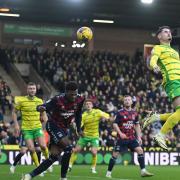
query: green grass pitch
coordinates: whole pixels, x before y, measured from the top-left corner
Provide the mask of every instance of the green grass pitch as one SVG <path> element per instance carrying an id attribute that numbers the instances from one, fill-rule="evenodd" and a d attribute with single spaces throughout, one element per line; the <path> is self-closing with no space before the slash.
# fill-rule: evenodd
<path id="1" fill-rule="evenodd" d="M 72 170 L 72 171 L 68 173 L 68 180 L 107 180 L 109 179 L 105 177 L 105 174 L 107 169 L 107 165 L 98 165 L 97 168 L 97 174 L 92 174 L 90 170 L 90 166 L 86 165 L 75 165 Z M 149 166 L 147 169 L 151 172 L 155 174 L 153 177 L 149 177 L 144 179 L 155 180 L 180 180 L 180 167 L 178 166 Z M 129 166 L 116 165 L 112 173 L 112 180 L 141 180 L 145 178 L 140 177 L 140 173 L 139 168 L 138 166 L 127 165 Z M 13 175 L 9 173 L 9 165 L 0 165 L 0 179 L 3 180 L 21 180 L 21 175 L 30 171 L 35 167 L 33 166 L 17 166 L 16 171 Z M 32 179 L 34 180 L 59 180 L 60 178 L 60 166 L 56 165 L 55 164 L 53 173 L 46 173 L 44 177 L 38 177 Z"/>

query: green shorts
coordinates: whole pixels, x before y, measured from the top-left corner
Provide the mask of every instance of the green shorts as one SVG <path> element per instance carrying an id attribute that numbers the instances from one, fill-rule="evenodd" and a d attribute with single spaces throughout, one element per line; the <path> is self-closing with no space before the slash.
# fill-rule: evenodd
<path id="1" fill-rule="evenodd" d="M 175 80 L 173 81 L 168 81 L 165 86 L 165 90 L 167 94 L 171 101 L 176 97 L 180 96 L 180 80 Z"/>
<path id="2" fill-rule="evenodd" d="M 25 139 L 37 139 L 35 138 L 44 136 L 43 130 L 40 128 L 36 129 L 30 130 L 22 130 L 22 131 L 24 138 Z"/>
<path id="3" fill-rule="evenodd" d="M 84 147 L 88 145 L 90 145 L 92 147 L 99 147 L 99 138 L 94 138 L 86 137 L 82 137 L 78 140 L 77 144 L 82 147 Z"/>

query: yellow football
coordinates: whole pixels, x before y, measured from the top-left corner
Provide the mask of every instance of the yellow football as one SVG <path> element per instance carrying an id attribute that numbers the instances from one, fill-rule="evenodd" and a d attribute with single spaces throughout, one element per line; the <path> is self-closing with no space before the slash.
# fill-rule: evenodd
<path id="1" fill-rule="evenodd" d="M 81 41 L 89 41 L 93 38 L 93 34 L 92 30 L 88 27 L 82 27 L 78 29 L 77 32 L 77 39 Z"/>

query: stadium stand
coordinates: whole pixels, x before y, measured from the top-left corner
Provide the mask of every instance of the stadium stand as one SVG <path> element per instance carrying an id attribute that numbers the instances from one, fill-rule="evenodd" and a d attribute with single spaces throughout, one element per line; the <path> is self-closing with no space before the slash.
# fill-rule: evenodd
<path id="1" fill-rule="evenodd" d="M 141 53 L 138 49 L 132 58 L 125 54 L 117 54 L 109 52 L 91 52 L 91 53 L 84 51 L 67 51 L 55 49 L 51 51 L 49 49 L 39 52 L 35 46 L 30 49 L 24 48 L 25 49 L 11 48 L 5 50 L 11 62 L 22 63 L 20 62 L 31 63 L 36 70 L 43 79 L 48 79 L 51 83 L 58 91 L 63 92 L 64 88 L 64 81 L 75 80 L 79 83 L 79 91 L 87 97 L 93 98 L 95 105 L 103 110 L 109 112 L 113 117 L 117 109 L 122 108 L 122 95 L 130 94 L 133 98 L 134 104 L 139 113 L 139 118 L 141 123 L 147 112 L 151 110 L 161 112 L 159 113 L 168 112 L 172 112 L 173 110 L 165 93 L 159 85 L 160 81 L 154 79 L 144 64 L 142 52 Z M 106 146 L 112 146 L 114 143 L 114 138 L 112 134 L 111 123 L 107 123 L 103 121 L 100 124 L 101 145 Z M 143 144 L 146 148 L 154 145 L 152 138 L 154 133 L 162 126 L 160 122 L 153 124 L 153 128 L 148 127 L 144 132 L 143 137 Z M 169 133 L 168 143 L 173 147 L 179 146 L 179 137 L 175 138 L 174 133 Z M 174 129 L 175 134 L 178 134 L 179 130 L 179 126 Z"/>

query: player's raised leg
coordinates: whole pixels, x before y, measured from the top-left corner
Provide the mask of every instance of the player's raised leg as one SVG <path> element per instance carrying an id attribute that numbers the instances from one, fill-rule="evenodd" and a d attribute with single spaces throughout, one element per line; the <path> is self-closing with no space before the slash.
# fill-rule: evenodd
<path id="1" fill-rule="evenodd" d="M 173 113 L 167 113 L 163 114 L 153 113 L 154 112 L 151 113 L 144 119 L 143 128 L 144 129 L 148 126 L 154 122 L 158 121 L 158 120 L 162 121 L 166 121 L 172 114 Z"/>

